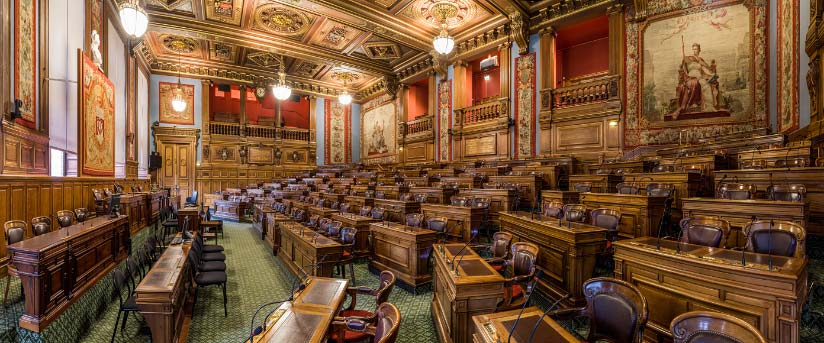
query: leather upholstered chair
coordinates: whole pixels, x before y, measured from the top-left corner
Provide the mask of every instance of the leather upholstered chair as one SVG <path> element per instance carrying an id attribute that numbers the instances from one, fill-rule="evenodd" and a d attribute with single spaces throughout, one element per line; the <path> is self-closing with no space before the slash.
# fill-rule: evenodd
<path id="1" fill-rule="evenodd" d="M 485 260 L 497 271 L 500 272 L 503 270 L 505 260 L 508 257 L 513 237 L 511 233 L 500 231 L 493 234 L 491 244 L 489 245 L 472 247 L 476 252 L 485 251 L 491 253 L 492 257 Z"/>
<path id="2" fill-rule="evenodd" d="M 439 216 L 435 216 L 425 219 L 426 227 L 430 230 L 435 231 L 439 240 L 444 240 L 444 241 L 448 238 L 449 232 L 448 227 L 448 218 Z"/>
<path id="3" fill-rule="evenodd" d="M 805 158 L 800 157 L 787 160 L 776 160 L 774 164 L 774 168 L 792 168 L 805 167 L 809 166 L 809 160 Z"/>
<path id="4" fill-rule="evenodd" d="M 4 234 L 6 246 L 17 243 L 25 239 L 27 225 L 25 221 L 19 220 L 12 220 L 4 223 Z M 9 286 L 12 276 L 18 276 L 17 270 L 13 263 L 9 263 L 7 272 L 6 283 L 3 301 L 4 308 L 6 305 L 8 296 Z M 22 283 L 21 286 L 21 297 L 22 293 Z"/>
<path id="5" fill-rule="evenodd" d="M 339 209 L 340 213 L 349 213 L 350 209 L 350 204 L 344 202 L 339 205 Z"/>
<path id="6" fill-rule="evenodd" d="M 374 207 L 371 212 L 371 216 L 373 219 L 380 220 L 387 220 L 386 216 L 387 214 L 385 209 L 377 207 Z"/>
<path id="7" fill-rule="evenodd" d="M 307 224 L 305 225 L 308 227 L 312 229 L 317 231 L 317 230 L 319 227 L 319 222 L 320 216 L 318 215 L 311 215 Z"/>
<path id="8" fill-rule="evenodd" d="M 740 162 L 739 169 L 750 169 L 754 170 L 763 169 L 766 167 L 766 161 L 762 159 L 755 160 L 753 159 L 748 159 L 750 160 L 745 160 Z"/>
<path id="9" fill-rule="evenodd" d="M 348 287 L 347 294 L 351 300 L 347 307 L 338 312 L 336 320 L 342 320 L 347 317 L 358 317 L 370 320 L 376 316 L 375 312 L 356 309 L 358 295 L 366 295 L 375 297 L 376 309 L 382 304 L 387 301 L 393 289 L 396 282 L 396 276 L 390 271 L 381 271 L 379 278 L 379 284 L 377 289 L 362 286 L 356 287 Z M 346 330 L 343 334 L 343 341 L 347 342 L 360 341 L 367 336 L 364 332 L 350 331 Z M 337 341 L 340 334 L 340 330 L 333 330 L 330 336 L 333 341 Z"/>
<path id="10" fill-rule="evenodd" d="M 69 210 L 60 210 L 56 212 L 57 216 L 57 221 L 60 227 L 63 228 L 70 226 L 74 223 L 75 216 L 73 211 Z"/>
<path id="11" fill-rule="evenodd" d="M 415 201 L 414 196 L 413 194 L 409 193 L 403 193 L 399 195 L 399 200 L 404 201 Z"/>
<path id="12" fill-rule="evenodd" d="M 718 248 L 724 248 L 731 229 L 731 225 L 728 221 L 721 219 L 705 218 L 697 218 L 691 217 L 682 219 L 679 224 L 682 234 L 679 238 L 680 242 Z"/>
<path id="13" fill-rule="evenodd" d="M 542 206 L 543 206 L 542 215 L 558 219 L 563 218 L 564 214 L 563 209 L 564 205 L 562 202 L 555 200 L 549 202 L 545 202 Z"/>
<path id="14" fill-rule="evenodd" d="M 417 193 L 419 194 L 414 194 L 414 200 L 419 203 L 426 203 L 428 202 L 428 198 L 427 194 L 423 193 Z"/>
<path id="15" fill-rule="evenodd" d="M 756 192 L 756 186 L 751 184 L 735 183 L 724 183 L 720 188 L 721 196 L 723 199 L 740 200 L 746 200 L 753 199 Z"/>
<path id="16" fill-rule="evenodd" d="M 419 213 L 411 213 L 406 215 L 406 220 L 405 224 L 408 226 L 416 227 L 420 227 L 423 225 L 424 215 Z"/>
<path id="17" fill-rule="evenodd" d="M 806 187 L 801 184 L 775 184 L 767 187 L 767 195 L 770 200 L 779 201 L 786 201 L 803 202 L 805 198 L 806 192 Z"/>
<path id="18" fill-rule="evenodd" d="M 599 208 L 597 209 L 593 209 L 590 213 L 591 225 L 607 229 L 607 238 L 611 243 L 617 239 L 621 220 L 621 213 L 616 210 L 608 208 Z"/>
<path id="19" fill-rule="evenodd" d="M 649 183 L 646 187 L 646 191 L 648 196 L 672 197 L 676 190 L 674 184 L 664 183 Z"/>
<path id="20" fill-rule="evenodd" d="M 578 204 L 568 204 L 563 206 L 562 211 L 563 211 L 564 219 L 571 222 L 581 222 L 585 221 L 586 215 L 586 209 L 584 205 Z"/>
<path id="21" fill-rule="evenodd" d="M 673 343 L 767 343 L 766 339 L 762 336 L 761 332 L 753 326 L 740 318 L 727 314 L 723 313 L 700 311 L 694 311 L 681 314 L 672 320 L 670 326 L 670 330 L 673 335 Z"/>
<path id="22" fill-rule="evenodd" d="M 371 206 L 362 206 L 360 209 L 359 215 L 362 216 L 366 217 L 371 216 L 372 208 Z"/>
<path id="23" fill-rule="evenodd" d="M 451 201 L 451 205 L 465 207 L 469 207 L 472 205 L 473 199 L 472 197 L 466 196 L 452 196 Z"/>
<path id="24" fill-rule="evenodd" d="M 47 233 L 51 231 L 51 218 L 47 216 L 38 216 L 40 217 L 35 217 L 31 219 L 32 233 L 34 237 Z"/>
<path id="25" fill-rule="evenodd" d="M 342 222 L 338 221 L 330 221 L 330 222 L 327 226 L 326 234 L 325 235 L 330 238 L 337 240 L 340 239 L 342 231 L 343 226 Z"/>
<path id="26" fill-rule="evenodd" d="M 355 257 L 354 252 L 354 246 L 356 242 L 357 229 L 350 227 L 342 227 L 340 229 L 339 236 L 335 240 L 339 242 L 343 247 L 341 259 L 335 263 L 335 266 L 342 278 L 346 279 L 346 269 L 343 267 L 347 265 L 351 275 L 351 284 L 356 284 L 356 277 L 354 271 L 354 261 Z M 332 226 L 332 230 L 335 230 L 335 223 L 343 224 L 339 222 L 333 222 Z"/>
<path id="27" fill-rule="evenodd" d="M 582 182 L 580 183 L 576 183 L 573 187 L 574 191 L 579 192 L 591 192 L 592 187 L 592 183 L 590 182 Z"/>
<path id="28" fill-rule="evenodd" d="M 340 206 L 340 203 L 336 201 L 332 201 L 330 205 L 329 206 L 330 209 L 335 210 L 339 210 Z"/>
<path id="29" fill-rule="evenodd" d="M 619 194 L 629 194 L 633 195 L 635 194 L 639 194 L 640 190 L 638 186 L 638 185 L 631 183 L 619 183 L 616 187 L 618 195 Z"/>
<path id="30" fill-rule="evenodd" d="M 747 251 L 764 254 L 770 253 L 777 256 L 794 257 L 800 258 L 805 256 L 805 242 L 806 232 L 803 227 L 795 223 L 787 221 L 771 220 L 752 221 L 741 230 L 747 239 L 745 248 Z"/>
<path id="31" fill-rule="evenodd" d="M 524 289 L 523 283 L 528 286 L 532 284 L 531 280 L 535 277 L 539 247 L 535 244 L 527 242 L 518 242 L 511 245 L 509 259 L 503 261 L 502 270 L 506 270 L 508 276 L 504 281 L 504 298 L 498 305 L 496 310 L 497 312 L 520 308 L 524 303 L 526 295 L 533 291 L 532 289 Z"/>
<path id="32" fill-rule="evenodd" d="M 400 312 L 396 306 L 388 302 L 383 302 L 377 309 L 373 318 L 366 319 L 359 317 L 355 317 L 337 318 L 332 324 L 333 330 L 339 332 L 348 331 L 361 332 L 366 335 L 360 339 L 372 337 L 371 343 L 394 343 L 397 339 L 401 318 Z M 337 342 L 345 342 L 346 333 L 337 335 Z"/>
<path id="33" fill-rule="evenodd" d="M 328 233 L 329 225 L 331 225 L 332 221 L 330 218 L 326 218 L 322 217 L 318 219 L 317 231 L 316 229 L 317 232 L 325 235 Z"/>
<path id="34" fill-rule="evenodd" d="M 672 172 L 675 170 L 674 166 L 670 165 L 658 165 L 652 169 L 652 172 L 657 173 L 668 172 Z"/>
<path id="35" fill-rule="evenodd" d="M 586 307 L 557 310 L 548 314 L 551 318 L 558 319 L 573 317 L 589 317 L 589 330 L 585 342 L 607 341 L 612 342 L 643 343 L 643 331 L 648 319 L 649 313 L 646 299 L 636 287 L 627 282 L 612 278 L 600 277 L 587 280 L 583 286 L 583 293 L 587 302 Z"/>

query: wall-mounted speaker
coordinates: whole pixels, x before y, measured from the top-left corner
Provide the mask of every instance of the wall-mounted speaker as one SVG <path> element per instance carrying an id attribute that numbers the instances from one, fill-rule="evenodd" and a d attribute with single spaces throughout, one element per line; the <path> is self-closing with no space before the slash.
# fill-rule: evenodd
<path id="1" fill-rule="evenodd" d="M 156 170 L 161 168 L 162 166 L 162 158 L 160 154 L 156 152 L 152 152 L 150 156 L 149 157 L 149 169 L 152 170 Z"/>
<path id="2" fill-rule="evenodd" d="M 222 92 L 229 92 L 231 91 L 231 87 L 230 85 L 220 84 L 217 87 L 218 90 Z"/>

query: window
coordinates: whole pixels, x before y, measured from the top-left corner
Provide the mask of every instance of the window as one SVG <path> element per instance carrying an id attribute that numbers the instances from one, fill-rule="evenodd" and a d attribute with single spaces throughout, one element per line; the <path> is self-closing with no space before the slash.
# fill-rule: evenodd
<path id="1" fill-rule="evenodd" d="M 57 149 L 51 148 L 50 151 L 50 176 L 58 176 L 60 177 L 65 176 L 65 152 Z"/>

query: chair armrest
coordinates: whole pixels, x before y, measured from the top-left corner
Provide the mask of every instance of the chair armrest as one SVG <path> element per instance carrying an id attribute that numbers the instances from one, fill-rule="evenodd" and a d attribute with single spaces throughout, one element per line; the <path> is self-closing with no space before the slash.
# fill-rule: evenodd
<path id="1" fill-rule="evenodd" d="M 573 308 L 561 309 L 553 311 L 547 314 L 550 318 L 557 319 L 571 319 L 577 317 L 583 317 L 588 316 L 588 311 L 587 313 L 586 307 L 581 307 L 577 308 Z"/>
<path id="2" fill-rule="evenodd" d="M 484 260 L 489 264 L 503 264 L 507 261 L 503 258 L 499 257 L 495 257 Z"/>

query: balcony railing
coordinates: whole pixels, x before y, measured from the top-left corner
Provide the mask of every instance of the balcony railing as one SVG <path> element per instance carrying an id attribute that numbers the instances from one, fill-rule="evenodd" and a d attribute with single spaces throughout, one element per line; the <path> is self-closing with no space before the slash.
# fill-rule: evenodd
<path id="1" fill-rule="evenodd" d="M 265 126 L 247 125 L 245 128 L 245 132 L 247 137 L 265 138 L 269 138 L 273 139 L 277 137 L 277 128 L 269 126 Z"/>
<path id="2" fill-rule="evenodd" d="M 308 142 L 313 140 L 314 134 L 307 129 L 289 128 L 280 128 L 279 130 L 281 139 L 288 140 L 304 141 Z"/>
<path id="3" fill-rule="evenodd" d="M 456 115 L 462 122 L 464 126 L 482 122 L 496 120 L 508 117 L 509 102 L 508 98 L 495 98 L 487 102 L 476 105 L 455 110 Z"/>
<path id="4" fill-rule="evenodd" d="M 293 128 L 278 128 L 267 126 L 234 124 L 230 123 L 223 123 L 209 122 L 209 134 L 213 135 L 236 136 L 243 136 L 251 138 L 259 138 L 292 140 L 306 142 L 310 142 L 314 140 L 314 134 L 307 129 Z"/>
<path id="5" fill-rule="evenodd" d="M 618 97 L 618 93 L 620 77 L 617 75 L 609 75 L 580 81 L 582 82 L 569 86 L 551 90 L 551 97 L 552 101 L 551 108 L 556 109 L 593 103 L 606 101 Z"/>
<path id="6" fill-rule="evenodd" d="M 215 135 L 219 135 L 240 136 L 241 128 L 240 124 L 225 123 L 209 122 L 209 134 Z"/>

